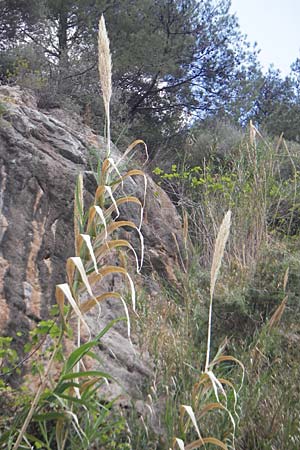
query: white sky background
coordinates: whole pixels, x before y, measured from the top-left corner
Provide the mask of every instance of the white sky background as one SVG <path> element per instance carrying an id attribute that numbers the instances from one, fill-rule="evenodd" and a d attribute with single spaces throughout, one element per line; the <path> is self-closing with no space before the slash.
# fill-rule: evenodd
<path id="1" fill-rule="evenodd" d="M 247 35 L 247 40 L 251 43 L 257 42 L 257 47 L 262 50 L 259 55 L 259 59 L 264 69 L 267 70 L 271 63 L 274 67 L 280 69 L 283 77 L 289 74 L 290 70 L 290 66 L 300 55 L 300 0 L 231 0 L 231 13 L 235 13 L 239 21 L 241 32 Z"/>

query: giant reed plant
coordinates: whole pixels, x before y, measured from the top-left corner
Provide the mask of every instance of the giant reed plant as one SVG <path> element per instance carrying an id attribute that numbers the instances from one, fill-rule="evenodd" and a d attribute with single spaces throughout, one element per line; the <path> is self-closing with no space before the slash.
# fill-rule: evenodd
<path id="1" fill-rule="evenodd" d="M 104 292 L 100 295 L 95 295 L 95 286 L 99 286 L 104 277 L 114 274 L 124 277 L 130 287 L 131 305 L 135 311 L 136 296 L 133 281 L 127 269 L 121 263 L 109 265 L 105 262 L 110 254 L 118 255 L 118 249 L 128 249 L 133 255 L 137 271 L 140 271 L 143 261 L 144 246 L 141 229 L 146 189 L 146 177 L 141 169 L 132 169 L 122 175 L 119 168 L 125 157 L 139 144 L 146 145 L 140 140 L 134 141 L 118 161 L 114 161 L 111 156 L 110 130 L 111 70 L 111 57 L 104 19 L 102 16 L 99 25 L 99 72 L 106 118 L 107 155 L 105 159 L 99 162 L 96 176 L 97 186 L 92 206 L 85 207 L 83 199 L 84 189 L 82 173 L 78 175 L 75 191 L 74 214 L 75 256 L 68 258 L 66 265 L 67 282 L 56 286 L 56 300 L 60 314 L 60 328 L 55 340 L 52 352 L 38 388 L 30 406 L 26 406 L 15 424 L 0 440 L 9 450 L 26 449 L 32 448 L 32 444 L 39 448 L 63 450 L 67 448 L 90 449 L 93 445 L 100 446 L 103 433 L 107 436 L 114 433 L 114 423 L 110 418 L 111 403 L 102 404 L 99 398 L 99 390 L 104 382 L 112 378 L 110 374 L 97 369 L 93 370 L 86 370 L 84 363 L 85 356 L 98 360 L 94 349 L 108 330 L 114 325 L 115 321 L 111 322 L 95 336 L 91 336 L 86 316 L 93 308 L 100 308 L 101 302 L 111 297 L 123 304 L 128 327 L 128 336 L 130 340 L 130 325 L 129 310 L 121 292 Z M 180 409 L 179 437 L 174 438 L 173 448 L 178 447 L 182 450 L 192 450 L 210 443 L 227 450 L 227 443 L 212 436 L 203 436 L 200 422 L 206 420 L 209 413 L 219 410 L 228 417 L 231 429 L 230 438 L 233 447 L 236 422 L 236 407 L 237 391 L 230 381 L 215 374 L 215 368 L 223 362 L 241 364 L 236 359 L 223 353 L 224 345 L 220 348 L 216 356 L 211 360 L 210 353 L 212 326 L 212 310 L 214 291 L 230 228 L 231 213 L 227 212 L 217 236 L 211 271 L 210 305 L 205 369 L 195 382 L 191 396 L 192 401 L 190 405 L 182 405 Z M 63 339 L 76 335 L 75 349 L 68 355 L 64 355 L 65 361 L 57 379 L 54 383 L 51 376 L 57 356 L 62 350 Z M 133 176 L 143 177 L 145 189 L 143 200 L 125 193 L 125 181 Z M 139 208 L 140 212 L 136 221 L 120 219 L 120 206 L 130 202 Z M 139 256 L 130 241 L 119 236 L 119 232 L 126 227 L 138 234 L 140 245 Z M 81 344 L 81 332 L 83 326 L 90 337 L 87 343 Z M 228 406 L 228 390 L 233 394 L 233 409 Z M 198 434 L 195 440 L 193 430 Z M 24 422 L 19 426 L 21 418 Z"/>
<path id="2" fill-rule="evenodd" d="M 216 368 L 224 362 L 237 364 L 241 366 L 243 374 L 241 386 L 242 385 L 244 376 L 244 366 L 240 361 L 229 355 L 224 354 L 226 342 L 221 345 L 217 353 L 212 360 L 210 356 L 212 332 L 212 322 L 213 300 L 216 284 L 230 230 L 231 220 L 231 211 L 229 210 L 225 215 L 221 225 L 216 239 L 211 267 L 210 286 L 210 297 L 208 325 L 205 368 L 194 385 L 191 395 L 192 405 L 181 405 L 180 410 L 180 425 L 179 427 L 180 437 L 174 438 L 173 449 L 179 448 L 181 450 L 192 450 L 206 446 L 206 444 L 212 444 L 222 449 L 227 450 L 229 445 L 234 448 L 236 425 L 238 418 L 236 407 L 237 407 L 238 390 L 230 380 L 216 375 Z M 226 442 L 219 439 L 213 436 L 203 436 L 201 429 L 201 423 L 205 423 L 208 419 L 207 415 L 212 412 L 218 412 L 227 416 L 229 422 L 227 426 L 227 436 Z M 196 431 L 197 438 L 186 444 L 186 441 L 191 440 L 192 430 Z M 229 405 L 229 395 L 233 396 L 233 404 Z"/>
<path id="3" fill-rule="evenodd" d="M 111 156 L 110 129 L 110 102 L 112 89 L 111 74 L 111 53 L 103 15 L 99 24 L 99 72 L 106 116 L 107 153 L 105 160 L 99 162 L 96 175 L 97 185 L 93 204 L 86 208 L 83 201 L 84 191 L 82 174 L 78 175 L 75 192 L 74 211 L 75 256 L 68 258 L 66 265 L 67 282 L 56 286 L 56 300 L 60 314 L 60 330 L 55 340 L 52 352 L 38 388 L 30 406 L 25 407 L 23 414 L 24 420 L 21 426 L 15 425 L 1 439 L 1 443 L 13 450 L 32 448 L 31 443 L 38 448 L 57 449 L 74 448 L 90 449 L 93 442 L 99 442 L 99 428 L 104 426 L 107 434 L 111 432 L 107 418 L 111 405 L 100 403 L 98 391 L 102 384 L 111 378 L 110 374 L 97 370 L 86 370 L 83 361 L 86 355 L 97 361 L 97 356 L 93 350 L 115 321 L 107 325 L 96 337 L 92 337 L 85 315 L 95 307 L 100 308 L 101 302 L 111 297 L 123 304 L 128 326 L 128 336 L 130 340 L 130 321 L 128 307 L 121 292 L 104 292 L 100 295 L 94 295 L 95 287 L 100 285 L 104 277 L 114 274 L 124 277 L 130 287 L 132 309 L 135 310 L 136 295 L 133 281 L 127 269 L 120 262 L 110 265 L 105 262 L 110 254 L 118 255 L 121 249 L 128 249 L 133 255 L 138 273 L 143 263 L 144 244 L 141 228 L 146 191 L 146 176 L 141 169 L 132 169 L 121 175 L 119 168 L 125 157 L 139 144 L 143 144 L 147 152 L 146 145 L 140 140 L 135 141 L 117 162 Z M 68 355 L 64 355 L 65 360 L 57 381 L 53 382 L 51 375 L 58 353 L 62 351 L 63 339 L 76 335 L 75 349 Z M 133 176 L 141 176 L 144 180 L 144 196 L 142 200 L 133 195 L 126 195 L 124 181 Z M 140 210 L 136 222 L 124 219 L 119 220 L 120 213 L 119 208 L 127 203 L 134 203 Z M 136 232 L 139 238 L 140 246 L 139 256 L 130 241 L 119 237 L 120 232 L 124 227 L 129 228 Z M 86 344 L 81 344 L 81 332 L 83 326 L 90 337 Z"/>

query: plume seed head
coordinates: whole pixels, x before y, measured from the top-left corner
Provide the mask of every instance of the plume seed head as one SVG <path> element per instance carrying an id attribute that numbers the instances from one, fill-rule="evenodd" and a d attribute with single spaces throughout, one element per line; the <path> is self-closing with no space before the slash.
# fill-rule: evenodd
<path id="1" fill-rule="evenodd" d="M 214 292 L 216 283 L 224 254 L 225 248 L 229 235 L 231 223 L 231 212 L 232 211 L 228 210 L 224 217 L 221 225 L 216 239 L 213 257 L 211 269 L 210 292 L 210 300 L 209 313 L 208 328 L 207 349 L 206 356 L 205 373 L 207 373 L 209 369 L 210 357 L 211 333 L 212 327 L 212 308 Z"/>
<path id="2" fill-rule="evenodd" d="M 112 66 L 110 49 L 109 40 L 106 28 L 104 16 L 102 15 L 99 22 L 98 43 L 98 66 L 100 81 L 104 103 L 106 114 L 109 117 L 109 108 L 112 92 Z"/>
<path id="3" fill-rule="evenodd" d="M 224 255 L 225 246 L 227 242 L 229 235 L 231 223 L 231 211 L 229 210 L 225 215 L 219 230 L 216 241 L 215 246 L 212 264 L 211 271 L 211 283 L 210 290 L 211 298 L 213 297 L 215 286 L 221 265 L 222 260 Z"/>

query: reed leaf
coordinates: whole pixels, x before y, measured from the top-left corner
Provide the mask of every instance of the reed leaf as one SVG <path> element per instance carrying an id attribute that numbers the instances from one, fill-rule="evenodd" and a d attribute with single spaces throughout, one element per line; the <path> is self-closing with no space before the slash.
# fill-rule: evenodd
<path id="1" fill-rule="evenodd" d="M 112 190 L 110 186 L 105 186 L 105 189 L 108 193 L 110 197 L 115 208 L 117 214 L 116 219 L 119 217 L 120 213 L 114 196 Z"/>
<path id="2" fill-rule="evenodd" d="M 95 205 L 97 205 L 101 203 L 101 198 L 102 200 L 106 190 L 104 184 L 100 184 L 102 185 L 99 185 L 95 193 L 95 202 L 94 200 Z M 102 207 L 103 207 L 103 205 L 99 205 Z"/>
<path id="3" fill-rule="evenodd" d="M 112 222 L 108 227 L 105 234 L 109 235 L 115 231 L 120 228 L 128 227 L 136 230 L 139 236 L 140 240 L 141 247 L 140 268 L 143 264 L 144 254 L 144 241 L 143 236 L 140 230 L 136 224 L 131 221 L 125 220 L 121 220 L 123 221 Z M 96 238 L 94 244 L 95 247 L 98 247 L 100 245 L 104 238 L 103 233 L 100 233 Z"/>
<path id="4" fill-rule="evenodd" d="M 99 281 L 104 277 L 111 274 L 119 274 L 123 275 L 128 279 L 131 290 L 131 295 L 132 307 L 135 312 L 136 298 L 136 297 L 134 285 L 133 281 L 127 270 L 122 267 L 114 266 L 106 266 L 99 269 L 99 273 L 97 274 L 93 274 L 88 277 L 90 284 L 93 285 Z"/>
<path id="5" fill-rule="evenodd" d="M 77 303 L 73 297 L 69 286 L 67 283 L 63 283 L 65 284 L 60 284 L 56 286 L 56 299 L 59 298 L 59 303 L 61 303 L 61 297 L 62 295 L 67 299 L 71 306 L 74 312 L 79 319 L 84 325 L 88 331 L 88 332 L 90 336 L 90 329 L 87 324 L 81 312 Z"/>
<path id="6" fill-rule="evenodd" d="M 81 259 L 80 257 L 69 257 L 67 261 L 67 272 L 69 271 L 68 269 L 68 265 L 69 267 L 73 265 L 75 267 L 76 267 L 80 274 L 81 278 L 82 281 L 89 295 L 93 297 L 93 293 L 87 276 Z"/>
<path id="7" fill-rule="evenodd" d="M 139 224 L 138 228 L 140 229 L 141 227 L 142 222 L 143 218 L 143 206 L 141 202 L 137 197 L 133 196 L 124 196 L 126 197 L 122 197 L 116 200 L 117 206 L 119 206 L 125 203 L 133 203 L 137 204 L 141 208 Z M 111 215 L 115 209 L 114 205 L 111 205 L 105 212 L 105 217 L 107 218 L 111 216 Z"/>
<path id="8" fill-rule="evenodd" d="M 136 251 L 135 250 L 131 244 L 126 240 L 122 239 L 117 239 L 119 240 L 114 240 L 105 242 L 101 247 L 99 247 L 95 253 L 96 257 L 98 261 L 102 258 L 113 249 L 117 249 L 121 247 L 126 247 L 130 249 L 133 253 L 135 258 L 136 264 L 136 269 L 138 273 L 141 269 Z"/>
<path id="9" fill-rule="evenodd" d="M 187 413 L 197 433 L 200 439 L 201 437 L 200 431 L 197 424 L 197 420 L 195 416 L 195 414 L 191 406 L 187 405 L 181 405 L 180 410 L 180 419 L 183 424 L 183 418 L 185 414 L 186 413 Z"/>
<path id="10" fill-rule="evenodd" d="M 104 227 L 105 233 L 104 239 L 105 238 L 106 240 L 108 235 L 107 232 L 107 224 L 103 210 L 98 206 L 96 205 L 92 208 L 90 208 L 94 211 L 95 211 L 101 220 Z"/>
<path id="11" fill-rule="evenodd" d="M 82 218 L 84 214 L 84 210 L 83 189 L 83 177 L 82 173 L 80 173 L 77 178 L 76 186 L 75 190 L 74 209 L 74 231 L 75 247 L 76 255 L 79 255 L 80 251 L 80 249 L 78 241 L 78 237 L 81 231 L 82 223 Z"/>
<path id="12" fill-rule="evenodd" d="M 98 270 L 97 263 L 92 244 L 90 235 L 86 234 L 80 234 L 81 237 L 85 243 L 89 252 L 89 254 L 93 263 L 94 269 L 97 274 L 98 272 Z"/>
<path id="13" fill-rule="evenodd" d="M 130 170 L 120 178 L 116 180 L 113 184 L 116 184 L 121 183 L 127 178 L 134 176 L 142 176 L 144 179 L 144 195 L 143 208 L 145 205 L 146 200 L 147 184 L 147 178 L 145 174 L 142 170 L 138 169 L 134 169 Z"/>
<path id="14" fill-rule="evenodd" d="M 184 447 L 184 450 L 192 450 L 203 447 L 204 446 L 207 444 L 211 444 L 219 447 L 223 449 L 224 450 L 228 450 L 228 448 L 226 444 L 219 440 L 215 438 L 211 437 L 207 437 L 207 438 L 200 439 L 191 443 Z"/>
<path id="15" fill-rule="evenodd" d="M 217 402 L 207 403 L 200 411 L 199 409 L 199 419 L 204 416 L 209 412 L 217 409 L 226 410 L 226 409 L 221 403 Z"/>
<path id="16" fill-rule="evenodd" d="M 148 161 L 149 157 L 148 150 L 146 143 L 142 140 L 141 139 L 137 139 L 129 145 L 124 153 L 119 159 L 116 164 L 118 166 L 124 159 L 128 157 L 128 155 L 136 146 L 140 144 L 144 147 L 146 155 L 146 160 L 144 164 Z"/>
<path id="17" fill-rule="evenodd" d="M 178 438 L 176 438 L 175 437 L 174 442 L 173 444 L 175 448 L 176 445 L 177 444 L 180 450 L 185 450 L 185 448 L 184 441 Z"/>
<path id="18" fill-rule="evenodd" d="M 271 330 L 278 325 L 285 310 L 288 298 L 288 296 L 285 296 L 285 297 L 275 311 L 272 316 L 267 325 L 269 331 Z"/>
<path id="19" fill-rule="evenodd" d="M 117 292 L 106 292 L 98 296 L 89 299 L 85 301 L 80 305 L 80 309 L 83 315 L 89 311 L 96 305 L 109 298 L 114 298 L 119 299 L 121 298 L 121 294 Z"/>

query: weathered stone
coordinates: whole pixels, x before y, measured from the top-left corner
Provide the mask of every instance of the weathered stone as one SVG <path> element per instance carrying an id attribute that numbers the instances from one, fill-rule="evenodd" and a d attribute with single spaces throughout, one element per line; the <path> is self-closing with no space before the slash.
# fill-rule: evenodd
<path id="1" fill-rule="evenodd" d="M 38 110 L 35 98 L 15 87 L 0 87 L 0 101 L 5 110 L 0 119 L 0 312 L 0 334 L 14 336 L 22 344 L 32 326 L 43 318 L 47 318 L 50 305 L 54 303 L 54 290 L 56 284 L 65 282 L 65 264 L 68 257 L 74 255 L 73 240 L 73 195 L 76 176 L 80 171 L 84 173 L 85 187 L 89 190 L 91 199 L 96 186 L 89 169 L 90 147 L 96 148 L 102 158 L 106 152 L 104 139 L 96 135 L 87 127 L 82 124 L 79 117 L 73 117 L 60 110 L 48 112 Z M 156 270 L 172 283 L 175 278 L 175 269 L 180 259 L 177 251 L 182 251 L 181 222 L 172 203 L 160 187 L 148 176 L 148 183 L 145 214 L 142 230 L 145 240 L 145 264 L 142 280 Z M 103 362 L 103 368 L 119 380 L 120 385 L 110 386 L 111 393 L 116 394 L 124 391 L 137 398 L 138 389 L 151 374 L 149 359 L 144 359 L 136 346 L 128 341 L 126 327 L 123 323 L 114 327 L 104 338 L 100 354 Z M 116 300 L 109 300 L 102 306 L 99 318 L 97 308 L 89 314 L 87 320 L 92 332 L 96 334 L 113 318 L 124 315 L 123 306 Z M 143 197 L 143 177 L 127 181 L 125 188 L 139 197 Z M 121 282 L 118 277 L 110 277 L 102 289 L 117 289 Z M 136 218 L 137 211 L 134 206 L 127 206 L 126 211 L 122 209 L 121 214 Z M 111 155 L 116 160 L 121 156 L 114 146 Z M 131 232 L 134 242 L 138 247 L 138 239 Z M 24 333 L 20 339 L 15 333 L 20 330 Z"/>

